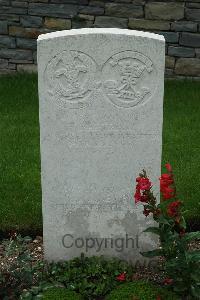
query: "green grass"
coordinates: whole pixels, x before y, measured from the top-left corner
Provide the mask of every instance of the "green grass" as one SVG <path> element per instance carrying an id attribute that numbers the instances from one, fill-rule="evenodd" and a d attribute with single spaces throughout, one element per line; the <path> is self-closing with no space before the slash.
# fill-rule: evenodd
<path id="1" fill-rule="evenodd" d="M 4 76 L 0 78 L 0 175 L 0 230 L 5 231 L 12 229 L 37 231 L 42 229 L 41 197 L 40 174 L 39 135 L 38 108 L 37 85 L 37 79 L 35 75 L 24 74 L 15 76 Z M 163 140 L 163 163 L 170 162 L 173 166 L 176 178 L 177 190 L 181 200 L 183 200 L 187 209 L 187 219 L 195 218 L 200 220 L 199 212 L 200 206 L 200 172 L 199 168 L 200 164 L 200 83 L 187 81 L 167 81 L 165 85 L 164 123 Z"/>

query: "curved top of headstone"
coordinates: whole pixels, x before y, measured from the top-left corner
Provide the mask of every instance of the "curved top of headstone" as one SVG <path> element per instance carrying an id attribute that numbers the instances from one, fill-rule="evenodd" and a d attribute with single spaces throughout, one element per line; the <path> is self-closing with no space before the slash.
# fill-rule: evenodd
<path id="1" fill-rule="evenodd" d="M 39 35 L 38 40 L 38 41 L 56 38 L 58 37 L 71 36 L 81 35 L 94 34 L 113 34 L 120 35 L 118 34 L 130 36 L 135 36 L 153 39 L 162 41 L 164 42 L 165 41 L 164 36 L 158 34 L 147 32 L 126 29 L 110 28 L 84 28 L 80 29 L 75 29 L 58 31 Z"/>

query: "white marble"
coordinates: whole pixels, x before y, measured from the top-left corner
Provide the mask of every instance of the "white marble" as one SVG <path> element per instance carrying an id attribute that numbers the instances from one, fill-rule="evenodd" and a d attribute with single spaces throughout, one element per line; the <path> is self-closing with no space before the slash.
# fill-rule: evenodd
<path id="1" fill-rule="evenodd" d="M 136 177 L 141 170 L 145 168 L 155 183 L 160 174 L 162 139 L 162 125 L 165 51 L 165 42 L 162 36 L 151 33 L 122 29 L 78 29 L 49 33 L 38 37 L 38 62 L 40 117 L 41 162 L 45 257 L 49 260 L 63 260 L 78 256 L 83 252 L 89 255 L 103 255 L 116 256 L 130 261 L 143 260 L 139 252 L 156 246 L 156 241 L 153 236 L 140 234 L 152 221 L 142 214 L 142 205 L 135 206 L 133 198 Z M 155 189 L 159 196 L 157 183 Z"/>

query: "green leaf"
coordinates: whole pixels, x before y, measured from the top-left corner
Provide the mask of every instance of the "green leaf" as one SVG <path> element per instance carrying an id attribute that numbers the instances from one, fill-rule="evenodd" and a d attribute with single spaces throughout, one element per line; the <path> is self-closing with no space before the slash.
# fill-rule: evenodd
<path id="1" fill-rule="evenodd" d="M 197 251 L 188 252 L 187 254 L 187 258 L 191 261 L 199 262 L 200 264 L 200 250 L 195 250 Z"/>
<path id="2" fill-rule="evenodd" d="M 192 286 L 191 289 L 192 294 L 195 298 L 196 296 L 198 300 L 199 298 L 200 292 L 200 288 L 196 286 Z"/>
<path id="3" fill-rule="evenodd" d="M 148 232 L 160 235 L 160 228 L 158 227 L 149 227 L 142 232 L 145 233 L 147 232 L 148 234 Z"/>
<path id="4" fill-rule="evenodd" d="M 149 257 L 162 256 L 163 254 L 163 250 L 161 249 L 155 249 L 155 250 L 144 252 L 140 252 L 140 254 L 146 257 L 148 257 L 151 258 Z"/>
<path id="5" fill-rule="evenodd" d="M 168 219 L 167 219 L 162 215 L 158 217 L 158 222 L 162 224 L 165 224 L 170 226 L 172 224 L 170 224 Z"/>
<path id="6" fill-rule="evenodd" d="M 200 239 L 200 231 L 196 231 L 198 232 L 194 232 L 186 233 L 182 239 L 185 241 L 189 241 L 197 239 Z"/>

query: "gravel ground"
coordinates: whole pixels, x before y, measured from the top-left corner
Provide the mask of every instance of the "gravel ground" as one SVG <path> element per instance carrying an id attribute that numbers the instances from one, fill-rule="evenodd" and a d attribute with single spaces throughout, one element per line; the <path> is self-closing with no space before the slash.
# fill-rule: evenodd
<path id="1" fill-rule="evenodd" d="M 147 279 L 161 285 L 163 284 L 163 281 L 166 277 L 165 273 L 164 273 L 162 265 L 163 264 L 163 260 L 161 257 L 157 262 L 157 263 L 152 264 L 152 267 L 136 266 L 136 271 L 133 276 L 133 280 L 146 279 Z M 33 258 L 33 262 L 32 263 L 34 264 L 42 260 L 43 260 L 44 256 L 43 247 L 43 241 L 42 236 L 37 236 L 33 239 L 29 240 L 26 244 L 26 248 L 29 252 L 30 253 L 32 258 Z M 0 272 L 2 271 L 3 272 L 8 269 L 13 265 L 17 257 L 14 255 L 5 255 L 5 242 L 4 240 L 0 242 Z M 193 250 L 200 250 L 200 240 L 196 240 L 190 244 L 190 249 Z"/>

